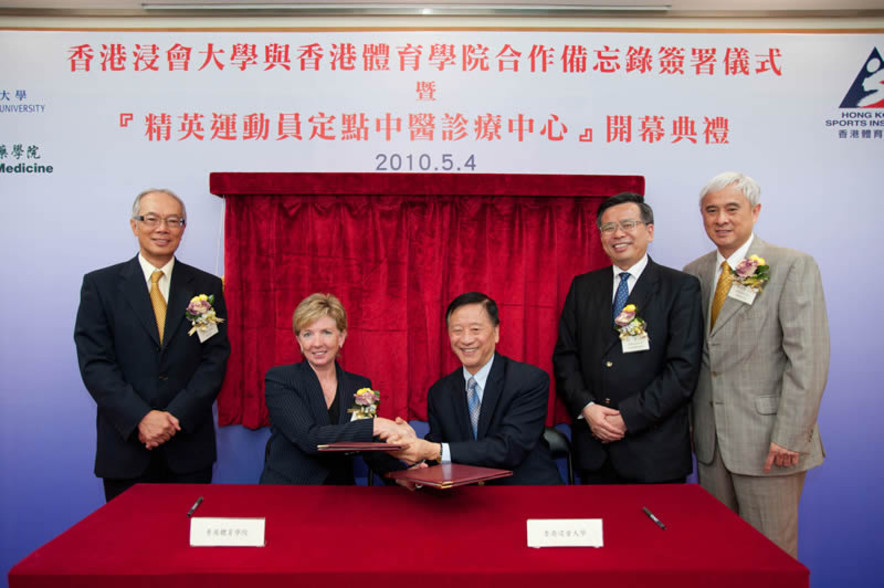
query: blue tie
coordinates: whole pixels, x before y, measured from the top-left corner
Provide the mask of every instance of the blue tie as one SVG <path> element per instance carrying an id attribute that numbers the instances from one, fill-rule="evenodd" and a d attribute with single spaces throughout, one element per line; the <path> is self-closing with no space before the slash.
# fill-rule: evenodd
<path id="1" fill-rule="evenodd" d="M 615 319 L 619 316 L 626 304 L 629 295 L 628 284 L 627 282 L 630 275 L 628 272 L 621 272 L 619 275 L 621 281 L 618 286 L 614 301 L 613 312 L 613 319 Z"/>
<path id="2" fill-rule="evenodd" d="M 471 377 L 467 382 L 468 406 L 474 440 L 477 437 L 477 433 L 481 404 L 478 392 L 478 387 L 475 378 Z"/>

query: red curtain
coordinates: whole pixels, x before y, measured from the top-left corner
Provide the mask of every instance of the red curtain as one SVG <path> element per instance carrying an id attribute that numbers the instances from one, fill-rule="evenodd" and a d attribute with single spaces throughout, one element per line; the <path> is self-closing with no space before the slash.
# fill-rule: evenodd
<path id="1" fill-rule="evenodd" d="M 232 350 L 224 386 L 218 399 L 219 425 L 240 424 L 253 429 L 268 424 L 263 395 L 263 376 L 270 366 L 301 361 L 290 318 L 299 301 L 313 292 L 331 292 L 340 298 L 348 313 L 349 333 L 340 361 L 344 369 L 370 377 L 381 394 L 380 415 L 426 420 L 426 391 L 438 378 L 458 367 L 444 328 L 444 310 L 454 297 L 466 291 L 484 291 L 499 303 L 501 323 L 500 353 L 552 372 L 551 359 L 561 307 L 573 276 L 607 264 L 593 219 L 602 198 L 625 190 L 643 193 L 643 178 L 632 176 L 571 176 L 395 174 L 257 174 L 212 173 L 211 192 L 227 197 L 225 229 L 225 292 Z M 548 424 L 569 420 L 551 390 Z"/>

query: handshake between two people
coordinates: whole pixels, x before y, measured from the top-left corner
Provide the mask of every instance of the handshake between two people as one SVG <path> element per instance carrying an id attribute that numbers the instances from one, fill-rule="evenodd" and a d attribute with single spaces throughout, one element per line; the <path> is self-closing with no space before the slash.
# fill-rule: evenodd
<path id="1" fill-rule="evenodd" d="M 441 460 L 441 445 L 418 438 L 413 428 L 401 417 L 397 417 L 393 420 L 377 417 L 374 421 L 373 435 L 386 443 L 400 445 L 401 449 L 387 452 L 392 456 L 410 465 L 421 464 L 426 460 Z"/>

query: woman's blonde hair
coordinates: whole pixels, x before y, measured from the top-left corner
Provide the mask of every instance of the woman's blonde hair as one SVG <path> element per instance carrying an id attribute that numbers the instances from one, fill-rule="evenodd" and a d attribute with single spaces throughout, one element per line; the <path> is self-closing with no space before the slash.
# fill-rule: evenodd
<path id="1" fill-rule="evenodd" d="M 292 319 L 293 329 L 296 336 L 302 330 L 324 316 L 330 316 L 334 321 L 339 331 L 343 332 L 347 331 L 347 316 L 343 306 L 338 298 L 332 294 L 314 293 L 302 300 L 294 311 Z"/>

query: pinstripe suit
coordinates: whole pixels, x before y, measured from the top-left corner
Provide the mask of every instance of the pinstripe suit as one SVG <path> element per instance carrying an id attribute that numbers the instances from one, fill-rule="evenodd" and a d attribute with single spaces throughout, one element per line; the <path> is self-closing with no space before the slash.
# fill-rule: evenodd
<path id="1" fill-rule="evenodd" d="M 336 454 L 319 454 L 317 445 L 337 442 L 372 442 L 373 419 L 364 419 L 351 422 L 347 411 L 352 404 L 353 395 L 358 389 L 372 386 L 368 378 L 343 371 L 336 362 L 340 410 L 339 425 L 330 425 L 327 409 L 319 380 L 307 361 L 299 363 L 271 368 L 265 376 L 265 397 L 271 421 L 271 435 L 265 451 L 265 463 L 260 482 L 264 484 L 299 484 L 314 485 L 323 484 L 330 473 L 341 473 L 353 481 L 352 458 Z M 384 463 L 395 462 L 391 457 Z M 387 456 L 377 456 L 381 460 Z"/>
<path id="2" fill-rule="evenodd" d="M 716 252 L 712 251 L 686 266 L 684 271 L 698 277 L 701 283 L 707 336 L 698 386 L 693 399 L 693 430 L 695 450 L 700 467 L 700 483 L 717 495 L 704 478 L 703 464 L 711 464 L 716 456 L 716 443 L 724 467 L 729 473 L 747 477 L 744 481 L 761 480 L 776 476 L 798 475 L 822 463 L 824 454 L 817 424 L 817 416 L 827 377 L 829 358 L 828 324 L 819 270 L 814 260 L 805 253 L 768 244 L 756 236 L 745 256 L 756 255 L 764 258 L 770 268 L 770 279 L 751 305 L 729 298 L 724 303 L 713 329 L 709 330 L 712 295 L 715 289 Z M 771 442 L 800 454 L 798 465 L 764 472 L 763 468 Z M 794 506 L 796 512 L 801 488 L 799 484 Z"/>

